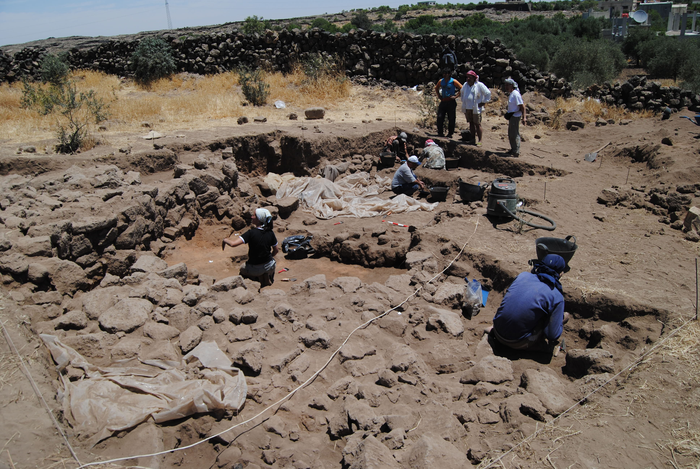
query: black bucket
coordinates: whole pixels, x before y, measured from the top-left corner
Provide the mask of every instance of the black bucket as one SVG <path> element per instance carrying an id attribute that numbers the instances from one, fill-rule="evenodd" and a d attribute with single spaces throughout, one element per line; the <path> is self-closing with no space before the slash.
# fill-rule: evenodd
<path id="1" fill-rule="evenodd" d="M 392 167 L 395 165 L 396 157 L 393 152 L 382 152 L 380 155 L 380 163 L 382 167 Z"/>
<path id="2" fill-rule="evenodd" d="M 445 167 L 447 170 L 452 169 L 458 168 L 460 164 L 460 158 L 445 158 Z"/>
<path id="3" fill-rule="evenodd" d="M 510 178 L 498 178 L 492 182 L 489 194 L 487 208 L 487 215 L 498 217 L 512 217 L 509 213 L 504 210 L 503 206 L 508 209 L 511 213 L 515 213 L 517 203 L 516 184 L 514 180 Z"/>
<path id="4" fill-rule="evenodd" d="M 556 254 L 561 256 L 565 261 L 568 268 L 568 263 L 575 253 L 577 248 L 576 239 L 572 234 L 563 239 L 550 237 L 545 237 L 537 238 L 535 242 L 536 246 L 537 257 L 540 261 L 548 254 Z"/>
<path id="5" fill-rule="evenodd" d="M 434 186 L 430 187 L 430 191 L 431 197 L 433 201 L 445 201 L 448 193 L 449 189 L 448 187 L 440 186 Z"/>
<path id="6" fill-rule="evenodd" d="M 460 179 L 459 182 L 459 191 L 462 202 L 466 202 L 479 201 L 483 199 L 483 195 L 486 187 L 485 185 L 476 185 L 465 182 Z"/>

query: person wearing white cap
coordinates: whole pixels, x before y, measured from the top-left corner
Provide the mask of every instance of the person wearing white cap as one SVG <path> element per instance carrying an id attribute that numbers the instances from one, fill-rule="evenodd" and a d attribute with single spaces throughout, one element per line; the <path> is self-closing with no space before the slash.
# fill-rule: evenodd
<path id="1" fill-rule="evenodd" d="M 257 208 L 251 215 L 252 228 L 243 234 L 233 238 L 225 238 L 222 242 L 222 251 L 226 246 L 235 247 L 244 244 L 248 244 L 248 260 L 240 269 L 240 276 L 260 282 L 262 287 L 273 284 L 276 265 L 274 257 L 279 251 L 278 242 L 274 233 L 271 213 L 267 209 Z"/>
<path id="2" fill-rule="evenodd" d="M 515 157 L 519 157 L 520 153 L 520 147 L 521 139 L 519 131 L 519 127 L 521 119 L 524 125 L 526 125 L 526 112 L 524 104 L 517 82 L 511 78 L 504 80 L 504 91 L 509 94 L 507 107 L 506 118 L 509 122 L 508 129 L 508 135 L 511 148 L 509 153 Z"/>
<path id="3" fill-rule="evenodd" d="M 407 159 L 407 161 L 398 168 L 393 178 L 391 188 L 394 193 L 399 194 L 411 195 L 419 189 L 425 190 L 425 184 L 416 177 L 413 171 L 416 168 L 421 164 L 417 156 L 413 155 Z"/>

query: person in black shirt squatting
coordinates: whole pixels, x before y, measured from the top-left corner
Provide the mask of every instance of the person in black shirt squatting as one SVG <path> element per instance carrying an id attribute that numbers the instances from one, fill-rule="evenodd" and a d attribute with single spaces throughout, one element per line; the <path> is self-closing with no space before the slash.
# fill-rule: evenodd
<path id="1" fill-rule="evenodd" d="M 273 226 L 271 214 L 267 209 L 259 208 L 252 213 L 252 228 L 243 234 L 233 239 L 225 238 L 222 242 L 222 251 L 227 246 L 235 247 L 244 244 L 248 244 L 248 260 L 240 269 L 240 276 L 260 282 L 262 287 L 273 284 L 276 265 L 274 257 L 279 251 L 277 239 L 273 231 Z"/>

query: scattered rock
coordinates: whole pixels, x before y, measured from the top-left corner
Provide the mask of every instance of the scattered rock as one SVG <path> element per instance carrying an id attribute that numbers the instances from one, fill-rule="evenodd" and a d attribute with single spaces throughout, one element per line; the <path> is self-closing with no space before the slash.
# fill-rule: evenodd
<path id="1" fill-rule="evenodd" d="M 566 410 L 574 404 L 574 400 L 570 397 L 570 393 L 565 383 L 557 377 L 553 371 L 545 368 L 543 371 L 539 371 L 531 369 L 527 370 L 522 374 L 521 381 L 521 386 L 538 398 L 546 408 L 548 413 L 554 416 L 558 415 Z"/>
<path id="2" fill-rule="evenodd" d="M 430 307 L 428 311 L 432 313 L 428 320 L 427 327 L 429 330 L 434 329 L 441 330 L 456 338 L 462 337 L 464 331 L 464 327 L 460 315 L 451 311 Z"/>
<path id="3" fill-rule="evenodd" d="M 312 120 L 317 119 L 323 119 L 325 116 L 325 109 L 321 107 L 316 107 L 312 108 L 307 108 L 304 112 L 306 119 Z"/>
<path id="4" fill-rule="evenodd" d="M 358 440 L 356 446 L 348 443 L 343 450 L 343 466 L 349 469 L 399 469 L 401 466 L 394 458 L 389 448 L 377 440 L 374 436 L 371 435 L 364 439 Z"/>
<path id="5" fill-rule="evenodd" d="M 468 370 L 460 380 L 461 383 L 468 384 L 475 384 L 479 382 L 488 382 L 494 384 L 500 384 L 514 379 L 511 361 L 507 358 L 490 355 L 485 357 L 475 366 Z"/>
<path id="6" fill-rule="evenodd" d="M 565 370 L 567 374 L 579 378 L 585 375 L 589 374 L 610 373 L 614 372 L 613 356 L 609 351 L 600 349 L 569 349 L 566 355 L 566 363 Z"/>
<path id="7" fill-rule="evenodd" d="M 99 323 L 101 328 L 108 332 L 112 333 L 123 332 L 128 333 L 143 325 L 147 320 L 150 314 L 153 309 L 153 305 L 147 300 L 135 298 L 127 298 L 118 301 L 115 305 L 111 307 L 99 315 Z"/>
<path id="8" fill-rule="evenodd" d="M 407 449 L 407 453 L 404 459 L 404 464 L 413 469 L 457 468 L 464 467 L 469 467 L 470 464 L 464 452 L 460 450 L 452 444 L 437 436 L 431 435 L 424 435 Z"/>

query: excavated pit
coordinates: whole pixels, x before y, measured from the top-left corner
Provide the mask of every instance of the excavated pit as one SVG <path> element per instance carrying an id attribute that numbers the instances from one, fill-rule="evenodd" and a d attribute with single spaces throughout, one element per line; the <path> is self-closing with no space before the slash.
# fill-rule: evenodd
<path id="1" fill-rule="evenodd" d="M 457 194 L 459 179 L 488 182 L 498 176 L 567 178 L 570 172 L 548 165 L 535 165 L 450 141 L 444 148 L 461 162 L 458 169 L 447 171 L 419 170 L 419 176 L 429 184 L 450 187 L 449 196 L 432 212 L 403 215 L 417 230 L 386 225 L 379 218 L 318 220 L 299 209 L 275 221 L 278 240 L 297 234 L 313 234 L 317 256 L 300 260 L 278 259 L 276 284 L 263 290 L 250 283 L 214 298 L 224 308 L 254 310 L 260 317 L 253 325 L 224 321 L 227 331 L 203 312 L 185 326 L 201 328 L 205 337 L 228 344 L 227 353 L 249 378 L 247 413 L 260 410 L 306 379 L 326 358 L 330 351 L 318 343 L 300 345 L 297 336 L 328 328 L 335 347 L 356 325 L 402 303 L 416 288 L 422 288 L 415 300 L 358 334 L 358 344 L 312 384 L 323 398 L 300 392 L 295 403 L 282 409 L 287 431 L 257 426 L 233 438 L 226 435 L 185 454 L 173 453 L 160 460 L 164 467 L 212 464 L 229 445 L 238 448 L 241 462 L 272 461 L 271 446 L 282 456 L 300 440 L 305 447 L 318 447 L 326 461 L 341 461 L 334 444 L 367 432 L 386 439 L 400 427 L 395 415 L 410 429 L 424 418 L 424 428 L 441 433 L 476 465 L 493 449 L 500 451 L 512 443 L 502 436 L 520 431 L 530 434 L 535 421 L 551 421 L 557 409 L 508 407 L 526 386 L 517 379 L 533 367 L 532 361 L 550 368 L 577 399 L 590 384 L 578 379 L 607 377 L 659 339 L 670 313 L 613 293 L 590 292 L 565 284 L 567 310 L 575 315 L 563 332 L 568 348 L 608 352 L 611 356 L 573 360 L 505 351 L 482 337 L 506 290 L 525 263 L 472 249 L 466 235 L 485 213 L 485 201 L 462 204 Z M 186 275 L 172 274 L 184 284 L 210 286 L 237 273 L 245 258 L 245 248 L 221 250 L 221 238 L 247 229 L 244 216 L 253 206 L 275 206 L 276 198 L 261 179 L 268 172 L 315 176 L 328 164 L 347 163 L 347 172 L 365 171 L 390 176 L 395 169 L 376 167 L 378 143 L 389 135 L 386 131 L 356 138 L 319 138 L 309 141 L 277 131 L 263 134 L 196 143 L 158 142 L 158 148 L 100 157 L 96 162 L 142 173 L 142 193 L 153 198 L 115 223 L 85 235 L 76 230 L 71 240 L 54 231 L 48 236 L 61 256 L 91 269 L 87 284 L 70 293 L 51 275 L 36 278 L 36 272 L 19 268 L 2 271 L 5 286 L 17 293 L 34 280 L 32 294 L 13 296 L 25 305 L 35 331 L 59 333 L 79 352 L 105 364 L 119 341 L 144 341 L 139 350 L 149 358 L 178 360 L 182 353 L 175 340 L 144 339 L 140 328 L 120 336 L 105 333 L 92 316 L 88 325 L 60 322 L 63 313 L 80 309 L 82 298 L 105 287 L 100 283 L 108 273 L 134 288 L 130 294 L 156 300 L 160 297 L 138 283 L 143 279 L 131 271 L 136 259 L 150 249 L 172 266 L 186 264 Z M 213 413 L 169 423 L 156 430 L 167 448 L 188 444 L 230 425 L 231 414 Z M 68 171 L 76 160 L 19 157 L 3 161 L 0 172 L 26 174 L 33 189 L 51 194 L 50 172 Z M 436 317 L 435 310 L 460 312 L 464 277 L 478 278 L 491 295 L 478 316 L 458 318 L 464 329 L 457 335 Z M 130 249 L 99 244 L 103 236 L 124 247 L 127 241 L 110 233 L 111 226 L 127 232 L 150 207 L 163 218 L 162 235 L 173 234 L 172 240 L 144 233 Z M 474 378 L 492 347 L 494 356 L 511 360 L 512 376 L 499 383 Z M 194 184 L 180 186 L 172 182 L 190 173 L 231 193 L 231 205 L 219 206 Z M 100 442 L 93 450 L 102 455 L 129 454 L 128 447 L 139 439 L 139 429 Z M 106 187 L 102 200 L 125 196 L 133 187 Z M 415 416 L 410 406 L 431 405 L 430 399 L 442 399 L 444 405 Z M 238 177 L 219 177 L 221 165 L 235 160 Z M 59 293 L 66 297 L 40 306 L 32 295 Z M 95 245 L 93 258 L 108 257 L 102 270 L 85 251 L 88 242 Z M 15 222 L 23 235 L 45 233 L 35 226 Z M 442 277 L 428 281 L 449 264 L 464 246 L 468 247 Z M 150 195 L 168 186 L 173 202 Z M 380 425 L 364 414 L 374 411 L 386 417 Z M 280 303 L 291 304 L 287 317 L 274 310 Z M 533 197 L 525 197 L 530 207 L 549 206 Z M 80 380 L 79 371 L 69 366 L 67 379 Z M 305 351 L 297 358 L 279 360 L 298 348 Z M 441 415 L 443 407 L 471 407 Z M 245 349 L 252 339 L 266 350 Z M 497 234 L 473 230 L 487 241 Z M 413 136 L 409 143 L 418 149 L 422 142 Z M 358 412 L 358 402 L 369 402 Z M 87 335 L 101 338 L 90 342 Z"/>

